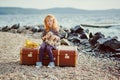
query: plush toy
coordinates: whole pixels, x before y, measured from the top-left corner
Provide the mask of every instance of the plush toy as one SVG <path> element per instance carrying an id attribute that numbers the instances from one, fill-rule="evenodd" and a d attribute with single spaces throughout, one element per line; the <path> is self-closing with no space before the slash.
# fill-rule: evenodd
<path id="1" fill-rule="evenodd" d="M 60 38 L 56 35 L 52 34 L 54 33 L 50 31 L 51 32 L 49 32 L 43 37 L 42 38 L 44 41 L 50 45 L 55 46 L 59 45 L 59 42 Z"/>

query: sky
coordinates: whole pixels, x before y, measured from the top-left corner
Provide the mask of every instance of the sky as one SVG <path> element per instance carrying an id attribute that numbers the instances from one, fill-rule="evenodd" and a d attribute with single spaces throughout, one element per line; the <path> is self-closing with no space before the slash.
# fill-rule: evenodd
<path id="1" fill-rule="evenodd" d="M 45 9 L 59 7 L 70 7 L 79 9 L 94 10 L 98 10 L 113 9 L 120 9 L 120 0 L 0 0 L 0 7 L 15 7 L 30 8 Z"/>

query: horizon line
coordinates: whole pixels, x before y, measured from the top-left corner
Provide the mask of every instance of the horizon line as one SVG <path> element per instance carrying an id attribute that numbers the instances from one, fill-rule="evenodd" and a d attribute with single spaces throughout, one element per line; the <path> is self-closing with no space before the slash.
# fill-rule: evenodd
<path id="1" fill-rule="evenodd" d="M 1 9 L 1 7 L 4 8 L 18 8 L 27 9 L 31 9 L 44 10 L 57 8 L 64 8 L 62 9 L 67 8 L 75 9 L 82 10 L 94 11 L 99 10 L 97 11 L 106 10 L 116 10 L 120 9 L 120 8 L 116 8 L 104 9 L 82 9 L 71 7 L 54 7 L 41 9 L 39 8 L 33 8 L 21 7 L 19 7 L 15 6 L 17 7 L 12 6 L 14 7 L 8 6 L 0 6 Z"/>

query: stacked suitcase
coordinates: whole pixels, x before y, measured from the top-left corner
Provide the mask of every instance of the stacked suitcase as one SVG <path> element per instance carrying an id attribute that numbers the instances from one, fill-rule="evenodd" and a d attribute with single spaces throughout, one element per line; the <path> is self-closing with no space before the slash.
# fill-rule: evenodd
<path id="1" fill-rule="evenodd" d="M 56 66 L 71 66 L 75 67 L 76 66 L 77 58 L 77 48 L 74 46 L 59 46 L 59 48 L 55 50 L 53 50 L 54 61 Z M 38 63 L 39 59 L 39 48 L 22 48 L 20 52 L 20 62 L 21 64 L 30 65 L 35 65 L 37 61 Z M 46 51 L 44 54 L 43 61 L 43 65 L 48 65 L 48 64 L 50 60 L 49 61 L 49 57 Z"/>

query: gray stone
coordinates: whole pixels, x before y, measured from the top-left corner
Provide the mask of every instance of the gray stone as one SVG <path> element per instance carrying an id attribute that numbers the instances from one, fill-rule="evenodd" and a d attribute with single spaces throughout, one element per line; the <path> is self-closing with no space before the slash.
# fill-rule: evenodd
<path id="1" fill-rule="evenodd" d="M 36 26 L 32 28 L 32 31 L 33 33 L 38 32 L 39 28 L 40 27 Z"/>
<path id="2" fill-rule="evenodd" d="M 23 31 L 27 30 L 24 28 L 26 27 L 19 27 L 19 29 L 17 29 L 17 33 L 23 33 Z"/>
<path id="3" fill-rule="evenodd" d="M 2 31 L 5 32 L 9 31 L 8 30 L 8 26 L 4 26 L 3 28 L 2 26 Z"/>
<path id="4" fill-rule="evenodd" d="M 60 44 L 63 45 L 69 45 L 70 47 L 70 42 L 66 39 L 61 39 Z"/>
<path id="5" fill-rule="evenodd" d="M 40 32 L 44 31 L 44 25 L 38 25 L 38 29 L 39 27 L 38 32 Z"/>
<path id="6" fill-rule="evenodd" d="M 71 32 L 74 33 L 79 33 L 79 34 L 83 33 L 84 29 L 79 25 L 77 25 L 73 28 L 71 28 Z"/>
<path id="7" fill-rule="evenodd" d="M 10 28 L 13 29 L 18 29 L 20 26 L 20 24 L 15 24 Z"/>

